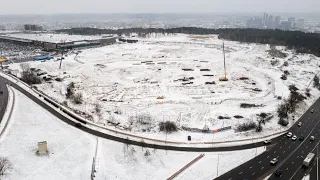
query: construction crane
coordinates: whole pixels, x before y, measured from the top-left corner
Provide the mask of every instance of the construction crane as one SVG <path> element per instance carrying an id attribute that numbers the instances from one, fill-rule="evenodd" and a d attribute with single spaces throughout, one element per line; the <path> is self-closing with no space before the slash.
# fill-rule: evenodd
<path id="1" fill-rule="evenodd" d="M 220 77 L 219 80 L 220 81 L 228 81 L 227 75 L 226 72 L 226 67 L 225 56 L 224 43 L 223 41 L 223 50 L 224 64 L 224 77 Z"/>

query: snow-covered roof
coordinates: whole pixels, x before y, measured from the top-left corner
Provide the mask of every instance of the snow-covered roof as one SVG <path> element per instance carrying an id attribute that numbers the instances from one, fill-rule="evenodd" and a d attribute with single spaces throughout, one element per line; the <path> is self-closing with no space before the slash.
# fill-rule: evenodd
<path id="1" fill-rule="evenodd" d="M 89 40 L 93 40 L 100 39 L 103 37 L 101 36 L 96 36 L 98 35 L 92 36 L 74 35 L 62 34 L 44 33 L 39 34 L 33 33 L 34 34 L 24 33 L 17 33 L 13 34 L 7 34 L 3 36 L 5 36 L 14 38 L 18 38 L 22 39 L 40 41 L 54 43 L 71 42 L 76 41 Z"/>

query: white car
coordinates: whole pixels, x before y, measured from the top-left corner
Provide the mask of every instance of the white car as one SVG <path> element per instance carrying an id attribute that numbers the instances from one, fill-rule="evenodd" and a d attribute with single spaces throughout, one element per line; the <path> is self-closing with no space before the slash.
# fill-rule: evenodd
<path id="1" fill-rule="evenodd" d="M 275 164 L 279 161 L 278 160 L 277 158 L 273 158 L 270 162 L 270 164 L 274 165 Z"/>
<path id="2" fill-rule="evenodd" d="M 314 141 L 315 139 L 314 135 L 313 137 L 312 135 L 310 138 L 310 141 Z"/>
<path id="3" fill-rule="evenodd" d="M 287 137 L 290 137 L 288 138 L 292 137 L 293 134 L 290 132 L 288 132 Z"/>
<path id="4" fill-rule="evenodd" d="M 298 138 L 297 137 L 295 134 L 292 138 L 293 142 L 294 141 Z"/>
<path id="5" fill-rule="evenodd" d="M 302 125 L 301 121 L 300 123 L 299 121 L 298 126 L 301 127 Z"/>
<path id="6" fill-rule="evenodd" d="M 311 112 L 312 114 L 314 111 L 314 109 L 312 109 Z"/>

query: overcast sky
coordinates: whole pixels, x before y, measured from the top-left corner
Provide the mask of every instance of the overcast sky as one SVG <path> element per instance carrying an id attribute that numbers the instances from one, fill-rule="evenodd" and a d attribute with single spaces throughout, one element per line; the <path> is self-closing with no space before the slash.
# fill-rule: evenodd
<path id="1" fill-rule="evenodd" d="M 71 13 L 198 13 L 203 12 L 207 13 L 222 12 L 299 12 L 316 12 L 320 11 L 320 0 L 111 0 L 36 0 L 1 0 L 1 10 L 0 14 L 48 14 Z"/>

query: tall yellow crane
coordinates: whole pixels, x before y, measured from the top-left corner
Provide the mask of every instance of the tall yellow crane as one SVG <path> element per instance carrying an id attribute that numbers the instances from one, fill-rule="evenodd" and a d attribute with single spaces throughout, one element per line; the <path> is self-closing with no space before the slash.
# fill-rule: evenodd
<path id="1" fill-rule="evenodd" d="M 226 67 L 225 56 L 224 43 L 223 41 L 223 50 L 224 64 L 224 77 L 220 77 L 219 80 L 220 81 L 228 81 L 227 75 L 226 72 Z"/>

